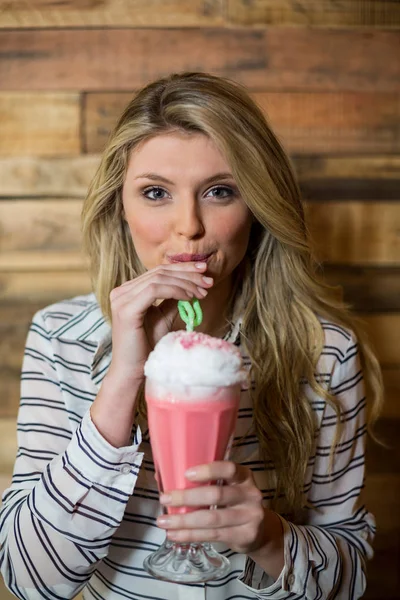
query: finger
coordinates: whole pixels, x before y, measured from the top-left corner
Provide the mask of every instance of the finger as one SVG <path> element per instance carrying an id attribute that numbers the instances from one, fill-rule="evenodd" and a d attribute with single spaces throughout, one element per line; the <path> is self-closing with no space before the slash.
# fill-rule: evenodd
<path id="1" fill-rule="evenodd" d="M 180 287 L 192 292 L 193 295 L 203 297 L 206 295 L 206 289 L 212 286 L 213 282 L 207 283 L 198 278 L 198 274 L 195 274 L 196 278 L 194 279 L 182 273 L 179 276 L 161 271 L 160 272 L 153 274 L 153 276 L 146 281 L 138 282 L 134 289 L 134 293 L 140 293 L 146 286 L 155 284 L 160 285 L 172 285 Z"/>
<path id="2" fill-rule="evenodd" d="M 207 284 L 206 286 L 212 285 L 212 282 L 203 280 L 204 273 L 207 269 L 207 263 L 199 263 L 190 262 L 186 263 L 163 264 L 156 267 L 131 280 L 125 282 L 113 290 L 115 297 L 118 297 L 125 294 L 128 288 L 136 285 L 140 281 L 148 281 L 156 273 L 164 273 L 168 274 L 170 273 L 179 278 L 186 279 L 189 274 L 195 275 L 195 281 L 199 285 Z"/>
<path id="3" fill-rule="evenodd" d="M 247 488 L 239 486 L 219 486 L 213 485 L 183 490 L 176 490 L 160 495 L 160 503 L 166 506 L 191 506 L 198 507 L 199 505 L 206 506 L 212 505 L 223 506 L 228 506 L 244 503 L 251 498 L 247 498 Z"/>
<path id="4" fill-rule="evenodd" d="M 194 297 L 202 299 L 207 295 L 208 291 L 202 287 L 197 286 L 194 282 L 189 279 L 178 278 L 171 275 L 166 275 L 161 272 L 153 274 L 151 278 L 144 278 L 135 282 L 135 285 L 130 287 L 129 291 L 122 296 L 115 298 L 113 308 L 119 309 L 128 304 L 136 305 L 138 299 L 140 306 L 143 302 L 146 297 L 146 303 L 145 308 L 147 308 L 156 301 L 171 298 L 182 300 L 190 299 Z M 174 290 L 171 295 L 172 288 Z"/>
<path id="5" fill-rule="evenodd" d="M 176 530 L 167 532 L 167 538 L 172 541 L 189 543 L 190 542 L 223 542 L 229 545 L 232 539 L 239 539 L 242 534 L 242 528 L 238 527 L 234 527 L 232 528 L 221 528 Z"/>
<path id="6" fill-rule="evenodd" d="M 194 263 L 179 263 L 181 264 L 167 265 L 160 265 L 135 278 L 125 282 L 119 288 L 125 288 L 128 286 L 134 285 L 139 281 L 145 281 L 153 278 L 153 276 L 161 274 L 169 277 L 171 276 L 195 282 L 198 285 L 212 285 L 214 278 L 203 275 L 207 267 L 206 263 L 198 263 L 199 267 Z"/>
<path id="7" fill-rule="evenodd" d="M 166 268 L 165 269 L 163 264 L 158 270 L 158 273 L 168 276 L 172 276 L 193 281 L 198 285 L 212 285 L 213 281 L 213 278 L 204 274 L 204 272 L 198 272 L 198 269 L 194 270 L 190 269 L 191 270 L 181 269 L 172 271 Z"/>
<path id="8" fill-rule="evenodd" d="M 150 284 L 142 289 L 139 293 L 135 293 L 127 297 L 122 304 L 117 305 L 113 307 L 114 323 L 118 320 L 134 323 L 138 318 L 141 324 L 141 320 L 147 311 L 154 303 L 156 299 L 173 299 L 177 301 L 182 300 L 190 301 L 193 297 L 193 293 L 180 286 L 168 285 Z"/>
<path id="9" fill-rule="evenodd" d="M 251 518 L 256 518 L 255 513 L 253 516 L 254 508 L 245 506 L 239 507 L 232 507 L 215 510 L 205 509 L 207 510 L 198 510 L 184 514 L 168 515 L 161 515 L 157 520 L 157 524 L 160 528 L 171 530 L 220 528 L 237 526 L 248 523 Z"/>
<path id="10" fill-rule="evenodd" d="M 252 471 L 249 468 L 231 461 L 214 461 L 214 462 L 193 467 L 189 469 L 185 472 L 185 477 L 191 481 L 198 482 L 207 482 L 211 481 L 222 480 L 230 484 L 238 484 L 248 480 L 253 481 Z"/>

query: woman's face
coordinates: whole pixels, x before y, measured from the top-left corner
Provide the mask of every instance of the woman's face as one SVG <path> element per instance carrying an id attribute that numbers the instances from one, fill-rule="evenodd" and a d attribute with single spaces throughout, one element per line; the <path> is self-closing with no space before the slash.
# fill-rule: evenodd
<path id="1" fill-rule="evenodd" d="M 251 213 L 241 197 L 226 161 L 214 143 L 203 134 L 187 134 L 174 132 L 157 136 L 142 143 L 131 155 L 123 188 L 123 200 L 124 216 L 128 224 L 136 251 L 145 268 L 149 270 L 161 264 L 190 261 L 207 261 L 208 273 L 214 277 L 216 284 L 229 276 L 244 257 L 248 244 L 252 220 Z"/>

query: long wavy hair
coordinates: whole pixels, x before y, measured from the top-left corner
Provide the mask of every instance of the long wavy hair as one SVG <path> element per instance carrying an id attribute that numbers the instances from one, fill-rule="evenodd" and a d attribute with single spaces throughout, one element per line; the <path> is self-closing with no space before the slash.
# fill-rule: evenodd
<path id="1" fill-rule="evenodd" d="M 289 511 L 298 512 L 304 502 L 303 487 L 307 463 L 313 452 L 316 424 L 311 406 L 301 381 L 307 380 L 312 389 L 332 406 L 337 415 L 336 435 L 331 448 L 331 459 L 340 436 L 340 407 L 337 400 L 314 376 L 324 343 L 324 333 L 319 318 L 325 318 L 354 331 L 357 337 L 369 398 L 368 422 L 370 430 L 379 413 L 382 400 L 382 379 L 378 362 L 361 327 L 342 302 L 335 289 L 323 282 L 310 247 L 300 190 L 289 159 L 262 112 L 243 87 L 231 81 L 202 73 L 182 73 L 169 76 L 147 85 L 131 101 L 121 116 L 104 149 L 99 167 L 89 188 L 83 209 L 83 240 L 90 259 L 92 280 L 95 293 L 104 315 L 111 320 L 109 295 L 111 290 L 145 271 L 135 251 L 129 230 L 122 216 L 122 188 L 131 151 L 141 142 L 166 132 L 181 131 L 206 134 L 214 142 L 227 159 L 241 194 L 254 218 L 247 254 L 236 283 L 236 296 L 245 308 L 241 332 L 243 344 L 251 360 L 254 388 L 251 392 L 254 411 L 254 427 L 264 460 L 273 461 L 275 468 L 273 484 L 278 498 L 283 494 Z M 145 403 L 141 393 L 138 409 L 140 415 L 145 416 Z"/>

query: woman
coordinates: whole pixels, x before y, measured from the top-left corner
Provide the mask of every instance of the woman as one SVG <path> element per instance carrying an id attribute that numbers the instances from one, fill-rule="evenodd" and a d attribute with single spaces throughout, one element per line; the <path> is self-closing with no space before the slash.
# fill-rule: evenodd
<path id="1" fill-rule="evenodd" d="M 83 207 L 83 234 L 90 258 L 95 293 L 52 305 L 35 315 L 28 337 L 22 377 L 22 395 L 19 416 L 19 447 L 12 486 L 5 492 L 2 514 L 2 572 L 9 589 L 20 598 L 71 598 L 84 587 L 84 598 L 230 599 L 255 598 L 359 598 L 365 590 L 365 560 L 370 557 L 375 522 L 363 505 L 364 449 L 367 426 L 362 367 L 368 390 L 368 425 L 376 418 L 381 400 L 381 380 L 377 359 L 342 304 L 318 278 L 310 252 L 299 190 L 288 158 L 257 107 L 239 85 L 206 74 L 190 73 L 168 77 L 143 88 L 127 107 L 110 138 Z M 184 327 L 177 313 L 177 300 L 200 299 L 205 317 L 200 330 L 238 344 L 251 371 L 252 390 L 243 391 L 231 461 L 201 465 L 189 475 L 199 485 L 222 478 L 227 485 L 171 492 L 160 498 L 164 504 L 197 506 L 200 493 L 205 504 L 219 503 L 219 510 L 160 517 L 143 396 L 143 366 L 151 349 L 166 332 Z M 162 543 L 165 529 L 171 540 L 221 542 L 233 568 L 223 580 L 189 586 L 157 581 L 143 571 L 143 558 Z"/>

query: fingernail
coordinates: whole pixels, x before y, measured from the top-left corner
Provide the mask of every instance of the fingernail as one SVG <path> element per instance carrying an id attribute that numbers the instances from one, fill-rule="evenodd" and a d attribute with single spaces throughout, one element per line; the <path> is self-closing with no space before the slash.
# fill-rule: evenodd
<path id="1" fill-rule="evenodd" d="M 169 517 L 165 516 L 160 516 L 162 517 L 158 517 L 157 521 L 158 525 L 167 527 L 170 525 L 171 521 Z"/>
<path id="2" fill-rule="evenodd" d="M 171 495 L 165 494 L 161 494 L 160 497 L 160 503 L 165 504 L 170 504 L 172 501 Z"/>
<path id="3" fill-rule="evenodd" d="M 197 288 L 201 296 L 204 297 L 208 294 L 208 291 L 203 288 L 197 287 L 199 288 Z"/>
<path id="4" fill-rule="evenodd" d="M 187 470 L 186 470 L 184 474 L 186 478 L 191 479 L 196 477 L 197 475 L 197 471 L 195 468 L 191 468 Z"/>
<path id="5" fill-rule="evenodd" d="M 197 262 L 199 263 L 195 263 L 195 267 L 198 269 L 202 269 L 206 267 L 207 265 L 207 263 L 201 262 Z"/>
<path id="6" fill-rule="evenodd" d="M 213 279 L 212 277 L 204 276 L 202 278 L 205 283 L 209 284 L 213 283 Z"/>

